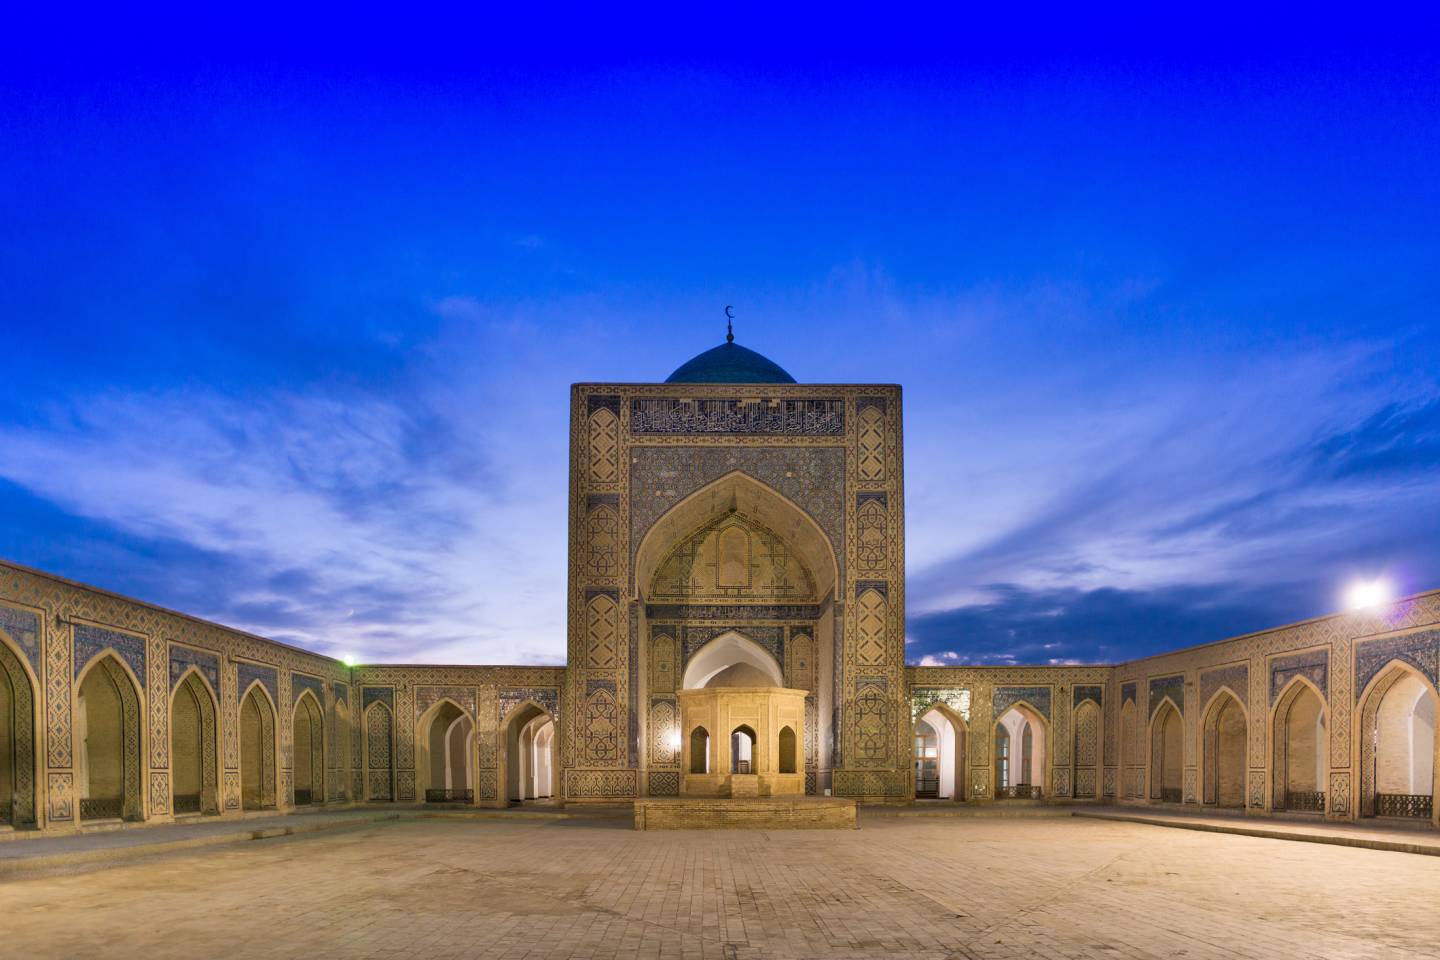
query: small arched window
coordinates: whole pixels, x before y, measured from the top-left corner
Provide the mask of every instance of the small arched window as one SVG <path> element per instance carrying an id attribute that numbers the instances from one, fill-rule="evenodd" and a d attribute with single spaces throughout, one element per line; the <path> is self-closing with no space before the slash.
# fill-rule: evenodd
<path id="1" fill-rule="evenodd" d="M 779 772 L 783 774 L 797 772 L 797 738 L 793 728 L 786 726 L 780 730 L 778 741 Z"/>

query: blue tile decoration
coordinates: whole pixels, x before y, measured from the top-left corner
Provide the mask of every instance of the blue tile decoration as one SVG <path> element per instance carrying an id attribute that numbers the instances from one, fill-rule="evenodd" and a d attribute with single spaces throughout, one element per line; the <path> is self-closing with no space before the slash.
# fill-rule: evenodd
<path id="1" fill-rule="evenodd" d="M 992 716 L 997 719 L 1014 704 L 1022 700 L 1028 703 L 1048 721 L 1051 719 L 1051 688 L 1047 686 L 1001 686 L 994 689 L 992 693 Z"/>
<path id="2" fill-rule="evenodd" d="M 1098 706 L 1103 706 L 1103 699 L 1104 687 L 1100 685 L 1076 685 L 1073 689 L 1072 707 L 1077 706 L 1087 699 L 1092 700 Z"/>
<path id="3" fill-rule="evenodd" d="M 1248 707 L 1248 663 L 1238 663 L 1222 667 L 1202 671 L 1200 675 L 1200 709 L 1210 702 L 1211 697 L 1223 686 L 1234 692 L 1242 705 Z"/>
<path id="4" fill-rule="evenodd" d="M 1132 681 L 1122 684 L 1121 689 L 1121 702 L 1122 708 L 1125 702 L 1137 702 L 1137 683 Z"/>
<path id="5" fill-rule="evenodd" d="M 528 687 L 526 688 L 503 688 L 499 691 L 498 702 L 499 707 L 498 716 L 502 722 L 515 707 L 528 700 L 535 703 L 544 709 L 558 722 L 559 718 L 558 702 L 560 693 L 556 688 L 542 687 Z M 611 681 L 611 689 L 613 693 L 614 685 Z"/>
<path id="6" fill-rule="evenodd" d="M 104 649 L 111 648 L 128 664 L 143 685 L 146 678 L 146 645 L 144 640 L 133 635 L 77 622 L 73 627 L 74 645 L 73 670 L 76 678 L 93 658 Z"/>
<path id="7" fill-rule="evenodd" d="M 731 621 L 748 619 L 755 620 L 816 620 L 823 614 L 824 604 L 770 604 L 698 603 L 694 604 L 646 604 L 646 616 L 648 620 L 706 620 Z"/>
<path id="8" fill-rule="evenodd" d="M 725 633 L 735 632 L 753 641 L 771 654 L 779 665 L 785 664 L 784 653 L 783 627 L 774 626 L 754 626 L 742 624 L 696 626 L 688 625 L 683 626 L 681 658 L 682 671 L 694 653 L 711 640 Z"/>
<path id="9" fill-rule="evenodd" d="M 856 504 L 857 508 L 862 506 L 867 503 L 873 501 L 879 502 L 883 506 L 888 506 L 888 494 L 882 491 L 863 491 L 856 494 Z"/>
<path id="10" fill-rule="evenodd" d="M 373 687 L 367 686 L 362 689 L 362 712 L 367 709 L 373 703 L 378 702 L 383 703 L 394 713 L 394 688 L 389 686 L 379 687 Z"/>
<path id="11" fill-rule="evenodd" d="M 601 506 L 606 506 L 618 509 L 619 505 L 619 495 L 615 493 L 593 493 L 588 495 L 587 500 L 587 512 L 592 511 Z"/>
<path id="12" fill-rule="evenodd" d="M 879 397 L 857 397 L 856 404 L 857 413 L 863 411 L 868 408 L 875 408 L 884 413 L 887 407 L 887 402 L 885 397 L 881 396 Z"/>
<path id="13" fill-rule="evenodd" d="M 970 719 L 971 692 L 968 688 L 956 687 L 917 687 L 911 689 L 911 707 L 912 721 L 937 704 L 943 704 L 954 710 L 968 723 Z"/>
<path id="14" fill-rule="evenodd" d="M 754 399 L 712 398 L 641 397 L 631 399 L 630 432 L 634 435 L 840 436 L 844 434 L 845 399 L 831 397 Z"/>
<path id="15" fill-rule="evenodd" d="M 1149 717 L 1153 717 L 1162 699 L 1168 696 L 1175 704 L 1180 713 L 1184 716 L 1186 710 L 1185 695 L 1185 687 L 1183 674 L 1169 677 L 1157 678 L 1149 680 Z"/>
<path id="16" fill-rule="evenodd" d="M 1365 687 L 1384 666 L 1393 660 L 1399 660 L 1413 666 L 1433 684 L 1440 685 L 1440 630 L 1425 630 L 1420 632 L 1356 642 L 1356 675 L 1354 689 L 1357 699 L 1363 692 Z"/>
<path id="17" fill-rule="evenodd" d="M 334 700 L 337 704 L 342 701 L 348 703 L 348 685 L 339 681 L 332 682 L 332 691 Z"/>
<path id="18" fill-rule="evenodd" d="M 211 686 L 212 690 L 218 698 L 220 691 L 220 659 L 218 654 L 188 647 L 172 645 L 169 650 L 169 682 L 172 693 L 187 669 L 195 667 Z"/>
<path id="19" fill-rule="evenodd" d="M 598 410 L 603 409 L 609 410 L 618 419 L 620 415 L 620 397 L 616 395 L 592 395 L 587 398 L 587 416 L 593 414 Z"/>
<path id="20" fill-rule="evenodd" d="M 888 582 L 880 580 L 857 580 L 855 584 L 855 595 L 858 599 L 866 590 L 873 590 L 888 600 Z"/>
<path id="21" fill-rule="evenodd" d="M 237 665 L 238 693 L 242 698 L 253 682 L 258 681 L 265 687 L 271 698 L 271 702 L 278 706 L 281 702 L 278 693 L 278 676 L 275 668 L 243 661 L 239 661 Z"/>
<path id="22" fill-rule="evenodd" d="M 324 681 L 314 677 L 298 673 L 292 673 L 291 681 L 292 693 L 292 699 L 296 703 L 304 690 L 309 690 L 314 694 L 317 703 L 323 709 L 325 703 L 324 690 Z"/>
<path id="23" fill-rule="evenodd" d="M 1297 675 L 1306 677 L 1320 690 L 1322 697 L 1328 696 L 1328 650 L 1322 649 L 1273 658 L 1269 663 L 1270 673 L 1269 698 L 1272 706 L 1284 687 Z"/>
<path id="24" fill-rule="evenodd" d="M 18 646 L 38 676 L 42 673 L 40 655 L 40 617 L 33 612 L 0 604 L 0 627 Z"/>

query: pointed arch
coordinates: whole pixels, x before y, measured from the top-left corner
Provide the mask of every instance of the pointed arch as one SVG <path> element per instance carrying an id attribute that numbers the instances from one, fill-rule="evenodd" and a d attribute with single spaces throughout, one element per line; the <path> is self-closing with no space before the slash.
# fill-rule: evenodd
<path id="1" fill-rule="evenodd" d="M 504 803 L 521 803 L 527 800 L 541 799 L 557 796 L 559 763 L 555 748 L 556 743 L 554 717 L 546 708 L 530 699 L 525 699 L 510 710 L 502 722 L 503 746 L 500 759 L 505 776 Z"/>
<path id="2" fill-rule="evenodd" d="M 1143 796 L 1142 781 L 1144 769 L 1137 754 L 1138 718 L 1138 708 L 1134 699 L 1126 699 L 1122 704 L 1120 712 L 1120 772 L 1121 784 L 1117 791 L 1123 798 L 1138 799 Z"/>
<path id="3" fill-rule="evenodd" d="M 1307 677 L 1297 675 L 1291 678 L 1275 700 L 1270 717 L 1271 745 L 1271 809 L 1305 812 L 1323 812 L 1326 806 L 1325 783 L 1328 766 L 1328 711 L 1324 693 Z"/>
<path id="4" fill-rule="evenodd" d="M 294 804 L 298 806 L 325 803 L 325 729 L 323 708 L 312 690 L 305 689 L 296 700 L 291 723 L 293 771 L 292 784 Z"/>
<path id="5" fill-rule="evenodd" d="M 1047 794 L 1047 764 L 1051 752 L 1050 725 L 1041 711 L 1026 699 L 1019 699 L 1007 706 L 994 721 L 997 737 L 995 798 L 1040 799 Z M 1001 768 L 999 753 L 1000 741 L 998 734 L 1003 730 L 1008 753 L 1003 788 L 1000 776 Z"/>
<path id="6" fill-rule="evenodd" d="M 965 800 L 966 794 L 966 753 L 968 742 L 968 725 L 962 715 L 947 703 L 937 700 L 913 712 L 917 725 L 917 735 L 915 739 L 915 796 L 932 795 L 939 799 Z M 924 721 L 935 731 L 934 790 L 922 790 L 922 773 L 927 770 L 929 757 L 921 756 L 921 751 L 928 749 L 918 734 L 918 724 Z"/>
<path id="7" fill-rule="evenodd" d="M 1205 704 L 1202 713 L 1202 742 L 1201 795 L 1202 803 L 1227 808 L 1244 808 L 1246 800 L 1248 717 L 1241 697 L 1227 685 L 1221 685 Z"/>
<path id="8" fill-rule="evenodd" d="M 193 665 L 188 667 L 172 688 L 170 707 L 171 808 L 176 815 L 193 814 L 218 815 L 220 810 L 217 763 L 219 747 L 219 699 L 203 673 Z"/>
<path id="9" fill-rule="evenodd" d="M 772 487 L 740 470 L 734 470 L 708 483 L 684 497 L 655 520 L 641 537 L 636 550 L 634 581 L 638 599 L 645 599 L 658 568 L 674 547 L 715 519 L 732 512 L 739 513 L 764 526 L 787 544 L 814 578 L 816 595 L 823 597 L 837 583 L 839 567 L 836 548 L 821 526 L 804 508 Z"/>
<path id="10" fill-rule="evenodd" d="M 277 756 L 276 732 L 278 712 L 275 704 L 263 682 L 257 679 L 248 686 L 241 696 L 239 714 L 242 810 L 267 810 L 276 808 Z"/>
<path id="11" fill-rule="evenodd" d="M 363 711 L 364 737 L 363 743 L 366 774 L 366 798 L 371 801 L 388 802 L 393 800 L 395 795 L 394 774 L 394 719 L 392 711 L 384 701 L 377 699 Z"/>
<path id="12" fill-rule="evenodd" d="M 710 640 L 690 657 L 685 667 L 682 683 L 682 689 L 695 689 L 704 687 L 732 668 L 743 665 L 753 668 L 753 672 L 745 674 L 758 682 L 740 684 L 759 686 L 765 685 L 781 687 L 785 686 L 781 666 L 769 652 L 741 632 L 730 630 Z"/>
<path id="13" fill-rule="evenodd" d="M 81 819 L 113 819 L 140 820 L 144 818 L 144 801 L 141 781 L 144 745 L 142 686 L 129 667 L 114 649 L 107 647 L 90 659 L 77 677 L 75 736 Z"/>
<path id="14" fill-rule="evenodd" d="M 1179 804 L 1183 799 L 1184 744 L 1183 715 L 1175 701 L 1168 696 L 1163 696 L 1150 719 L 1150 800 Z"/>
<path id="15" fill-rule="evenodd" d="M 438 699 L 423 712 L 415 727 L 417 769 L 426 802 L 473 802 L 473 761 L 470 755 L 469 746 L 474 729 L 473 719 L 468 711 L 451 697 L 445 696 Z"/>
<path id="16" fill-rule="evenodd" d="M 22 829 L 38 825 L 36 787 L 41 778 L 36 732 L 43 729 L 39 717 L 38 681 L 27 662 L 22 649 L 4 630 L 0 630 L 0 824 Z"/>
<path id="17" fill-rule="evenodd" d="M 1103 751 L 1103 715 L 1099 703 L 1092 698 L 1087 697 L 1074 707 L 1072 715 L 1072 763 L 1073 767 L 1072 792 L 1075 799 L 1096 799 L 1099 794 L 1100 769 Z"/>
<path id="18" fill-rule="evenodd" d="M 1424 818 L 1438 823 L 1435 797 L 1440 759 L 1440 739 L 1436 735 L 1437 708 L 1440 704 L 1440 691 L 1429 677 L 1406 660 L 1394 658 L 1372 676 L 1359 699 L 1359 737 L 1361 748 L 1361 816 Z"/>

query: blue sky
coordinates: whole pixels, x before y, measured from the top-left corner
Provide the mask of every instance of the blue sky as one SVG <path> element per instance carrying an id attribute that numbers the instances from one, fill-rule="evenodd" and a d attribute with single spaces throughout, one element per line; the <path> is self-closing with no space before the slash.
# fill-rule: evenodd
<path id="1" fill-rule="evenodd" d="M 1281 58 L 1264 50 L 1095 58 L 998 53 L 920 66 L 897 57 L 591 58 L 344 61 L 97 55 L 83 49 L 9 62 L 0 119 L 0 317 L 5 318 L 6 388 L 0 395 L 0 556 L 328 653 L 409 662 L 560 662 L 563 658 L 568 383 L 583 380 L 655 380 L 723 336 L 722 305 L 735 304 L 738 338 L 809 382 L 894 381 L 905 385 L 909 647 L 912 662 L 1111 661 L 1334 611 L 1351 579 L 1385 575 L 1404 592 L 1440 586 L 1440 73 L 1433 55 L 1308 56 L 1298 45 Z"/>

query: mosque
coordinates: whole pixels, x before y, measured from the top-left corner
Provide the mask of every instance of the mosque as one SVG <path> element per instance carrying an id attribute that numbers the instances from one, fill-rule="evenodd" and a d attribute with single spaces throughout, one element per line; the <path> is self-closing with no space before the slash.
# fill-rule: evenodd
<path id="1" fill-rule="evenodd" d="M 1302 814 L 1342 821 L 1374 817 L 1437 821 L 1435 714 L 1440 667 L 1440 591 L 1125 663 L 1085 666 L 906 666 L 905 655 L 904 485 L 900 386 L 797 383 L 781 366 L 727 338 L 657 383 L 580 383 L 571 387 L 567 661 L 565 667 L 353 665 L 10 563 L 0 563 L 0 833 L 49 833 L 363 804 L 573 804 L 681 797 L 739 801 L 746 798 L 829 797 L 876 803 L 1136 804 Z"/>

